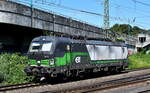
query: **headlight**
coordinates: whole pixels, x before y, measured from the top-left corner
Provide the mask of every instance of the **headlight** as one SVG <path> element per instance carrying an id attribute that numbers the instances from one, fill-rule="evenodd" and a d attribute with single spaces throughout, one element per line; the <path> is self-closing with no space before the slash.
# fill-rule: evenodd
<path id="1" fill-rule="evenodd" d="M 54 59 L 50 59 L 50 60 L 49 64 L 52 65 L 54 65 Z"/>
<path id="2" fill-rule="evenodd" d="M 42 62 L 38 61 L 36 62 L 39 64 Z"/>

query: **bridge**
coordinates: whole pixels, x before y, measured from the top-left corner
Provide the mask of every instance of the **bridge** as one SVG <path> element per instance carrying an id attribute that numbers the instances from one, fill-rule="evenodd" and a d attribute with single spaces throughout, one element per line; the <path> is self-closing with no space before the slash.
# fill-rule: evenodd
<path id="1" fill-rule="evenodd" d="M 15 51 L 14 49 L 18 50 L 22 52 L 27 51 L 30 42 L 35 36 L 45 35 L 46 33 L 54 35 L 66 35 L 72 37 L 79 37 L 85 39 L 106 39 L 115 40 L 116 38 L 120 38 L 124 39 L 127 44 L 135 46 L 134 45 L 136 44 L 137 40 L 137 38 L 135 37 L 123 35 L 113 32 L 109 30 L 103 30 L 103 29 L 93 25 L 73 19 L 69 17 L 67 17 L 53 13 L 40 10 L 32 7 L 17 3 L 5 0 L 1 0 L 0 3 L 0 25 L 1 29 L 0 34 L 0 45 L 6 46 L 4 50 L 11 49 L 9 50 L 13 49 Z"/>

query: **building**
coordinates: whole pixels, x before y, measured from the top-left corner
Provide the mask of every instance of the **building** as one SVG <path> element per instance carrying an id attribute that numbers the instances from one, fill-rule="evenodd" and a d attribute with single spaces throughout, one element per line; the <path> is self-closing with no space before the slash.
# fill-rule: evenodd
<path id="1" fill-rule="evenodd" d="M 136 45 L 138 51 L 145 51 L 146 53 L 146 51 L 149 52 L 150 52 L 150 33 L 148 32 L 144 33 L 142 33 L 138 35 L 138 41 Z"/>

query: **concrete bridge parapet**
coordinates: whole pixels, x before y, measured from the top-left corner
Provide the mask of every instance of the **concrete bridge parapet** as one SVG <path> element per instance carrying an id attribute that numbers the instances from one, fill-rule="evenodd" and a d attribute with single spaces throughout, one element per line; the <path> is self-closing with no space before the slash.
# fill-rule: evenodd
<path id="1" fill-rule="evenodd" d="M 84 23 L 82 23 L 78 21 L 58 15 L 52 13 L 48 13 L 34 8 L 33 9 L 30 7 L 16 3 L 12 2 L 8 2 L 4 0 L 2 1 L 0 1 L 0 23 L 5 23 L 19 25 L 28 27 L 35 28 L 48 31 L 52 31 L 57 32 L 64 33 L 72 35 L 81 36 L 86 37 L 84 36 L 91 38 L 104 38 L 104 33 L 102 29 L 95 26 L 92 26 L 88 24 Z"/>
<path id="2" fill-rule="evenodd" d="M 105 31 L 101 28 L 91 25 L 90 25 L 86 23 L 80 22 L 76 20 L 70 19 L 72 18 L 67 18 L 63 16 L 58 15 L 53 13 L 50 13 L 27 6 L 20 4 L 12 2 L 9 2 L 5 0 L 1 0 L 0 3 L 0 23 L 11 24 L 17 25 L 20 26 L 32 28 L 39 29 L 42 31 L 49 31 L 58 33 L 62 33 L 74 36 L 79 36 L 83 37 L 101 39 L 108 38 L 113 40 L 118 37 L 123 37 L 126 42 L 130 44 L 135 45 L 136 41 L 136 39 L 131 38 L 130 40 L 129 37 L 118 34 L 111 31 Z"/>

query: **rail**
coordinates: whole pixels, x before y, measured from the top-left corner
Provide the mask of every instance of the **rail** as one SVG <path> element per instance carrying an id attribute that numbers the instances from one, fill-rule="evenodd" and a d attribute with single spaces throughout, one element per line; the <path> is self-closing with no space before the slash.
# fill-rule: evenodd
<path id="1" fill-rule="evenodd" d="M 100 91 L 109 89 L 114 88 L 115 88 L 119 87 L 133 84 L 138 83 L 145 82 L 150 80 L 150 74 L 146 74 L 148 75 L 141 75 L 134 77 L 124 78 L 116 80 L 109 81 L 98 84 L 91 86 L 86 87 L 79 89 L 71 91 L 71 92 L 75 91 L 73 92 L 77 93 L 75 92 L 80 93 L 85 93 L 95 91 Z"/>
<path id="2" fill-rule="evenodd" d="M 37 83 L 22 83 L 24 84 L 20 84 L 8 85 L 0 86 L 0 92 L 9 91 L 10 90 L 21 89 L 25 88 L 39 86 L 43 84 Z"/>
<path id="3" fill-rule="evenodd" d="M 68 82 L 59 84 L 47 84 L 33 83 L 21 84 L 15 85 L 1 86 L 0 88 L 0 92 L 15 93 L 17 92 L 18 93 L 22 91 L 24 91 L 24 93 L 26 93 L 30 91 L 39 92 L 46 92 L 44 91 L 51 92 L 59 92 L 63 93 L 70 92 L 76 93 L 74 92 L 88 92 L 93 91 L 106 89 L 123 85 L 128 84 L 139 82 L 143 82 L 149 80 L 150 80 L 150 69 L 148 68 L 143 68 L 139 70 L 138 69 L 125 71 L 130 73 L 122 73 L 118 75 L 109 76 L 96 78 L 84 80 Z M 144 70 L 144 74 L 143 72 Z M 13 92 L 14 91 L 16 92 Z"/>

